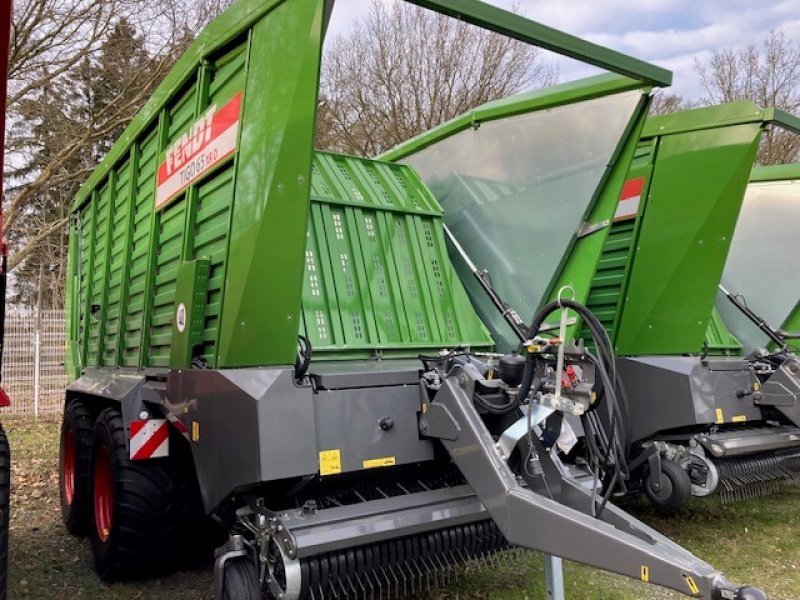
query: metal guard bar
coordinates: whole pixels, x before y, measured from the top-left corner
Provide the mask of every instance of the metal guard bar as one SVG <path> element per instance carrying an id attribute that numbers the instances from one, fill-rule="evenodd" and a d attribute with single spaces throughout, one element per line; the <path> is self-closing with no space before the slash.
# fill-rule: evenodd
<path id="1" fill-rule="evenodd" d="M 599 519 L 591 516 L 592 494 L 568 477 L 561 476 L 556 484 L 549 483 L 552 499 L 532 491 L 521 484 L 498 449 L 473 404 L 474 379 L 464 370 L 456 368 L 447 378 L 420 421 L 420 431 L 440 440 L 510 543 L 536 550 L 672 589 L 688 596 L 717 600 L 739 598 L 738 589 L 726 580 L 722 573 L 656 531 L 611 504 L 607 504 Z M 548 455 L 539 455 L 546 472 L 561 471 Z"/>
<path id="2" fill-rule="evenodd" d="M 502 9 L 474 0 L 405 0 L 411 3 L 498 33 L 610 71 L 636 79 L 648 84 L 663 87 L 670 86 L 673 80 L 671 71 L 557 30 Z"/>

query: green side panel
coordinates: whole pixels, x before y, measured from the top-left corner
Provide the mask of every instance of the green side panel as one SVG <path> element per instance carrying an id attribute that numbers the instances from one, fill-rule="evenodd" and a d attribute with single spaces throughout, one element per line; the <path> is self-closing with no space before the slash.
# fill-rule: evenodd
<path id="1" fill-rule="evenodd" d="M 102 357 L 102 364 L 109 365 L 114 365 L 116 361 L 117 338 L 119 334 L 121 322 L 120 301 L 123 291 L 123 272 L 127 257 L 128 214 L 130 206 L 130 192 L 131 166 L 129 161 L 125 161 L 116 171 L 114 191 L 112 200 L 113 204 L 110 237 L 108 280 L 103 304 L 105 308 L 103 312 L 105 321 L 103 334 Z"/>
<path id="2" fill-rule="evenodd" d="M 175 289 L 175 303 L 173 309 L 173 318 L 170 345 L 170 361 L 169 365 L 171 369 L 185 369 L 190 368 L 192 359 L 200 354 L 205 326 L 205 317 L 208 288 L 210 262 L 206 259 L 198 259 L 182 263 L 177 270 Z"/>
<path id="3" fill-rule="evenodd" d="M 84 206 L 78 213 L 77 228 L 78 241 L 77 248 L 77 258 L 78 264 L 76 269 L 77 281 L 76 308 L 77 313 L 76 342 L 78 364 L 81 368 L 86 365 L 86 346 L 88 338 L 88 329 L 90 305 L 89 301 L 90 289 L 90 274 L 92 270 L 91 260 L 92 256 L 91 249 L 93 244 L 95 204 L 93 203 Z"/>
<path id="4" fill-rule="evenodd" d="M 251 63 L 244 94 L 237 172 L 225 288 L 222 307 L 217 367 L 293 364 L 296 355 L 297 335 L 300 328 L 300 311 L 309 205 L 311 166 L 321 47 L 324 1 L 302 3 L 287 2 L 278 6 L 253 27 L 251 35 Z"/>
<path id="5" fill-rule="evenodd" d="M 65 354 L 65 369 L 70 381 L 78 377 L 80 370 L 79 330 L 78 325 L 80 311 L 79 290 L 79 271 L 80 266 L 79 255 L 79 234 L 74 218 L 69 227 L 67 277 L 65 295 L 65 316 L 67 331 Z"/>
<path id="6" fill-rule="evenodd" d="M 90 314 L 88 320 L 87 347 L 87 364 L 94 365 L 101 365 L 101 331 L 103 327 L 105 313 L 104 294 L 107 281 L 107 254 L 110 243 L 109 225 L 113 217 L 113 203 L 111 183 L 107 182 L 98 192 L 96 201 L 97 205 L 97 215 L 95 223 L 95 240 L 91 249 L 93 268 L 90 277 Z"/>
<path id="7" fill-rule="evenodd" d="M 608 333 L 610 338 L 614 341 L 619 322 L 621 310 L 624 303 L 627 280 L 636 250 L 636 243 L 642 217 L 643 202 L 640 202 L 636 217 L 632 219 L 612 221 L 606 238 L 602 246 L 589 293 L 586 299 L 586 305 L 599 319 Z M 626 182 L 643 178 L 642 197 L 647 197 L 656 151 L 656 142 L 652 139 L 638 142 L 627 173 Z M 589 329 L 584 327 L 581 332 L 581 337 L 585 340 L 591 340 Z"/>
<path id="8" fill-rule="evenodd" d="M 133 197 L 134 206 L 130 256 L 130 269 L 127 283 L 127 302 L 122 308 L 124 315 L 124 324 L 121 356 L 119 361 L 122 366 L 135 367 L 139 365 L 140 344 L 144 323 L 144 308 L 146 293 L 146 283 L 147 265 L 151 242 L 151 222 L 155 189 L 157 154 L 157 127 L 145 134 L 138 145 L 140 154 Z"/>
<path id="9" fill-rule="evenodd" d="M 743 349 L 742 345 L 728 329 L 716 307 L 713 307 L 712 314 L 705 336 L 705 342 L 708 353 L 716 355 L 736 356 L 741 355 Z"/>
<path id="10" fill-rule="evenodd" d="M 459 346 L 490 348 L 492 340 L 473 309 L 447 255 L 442 226 L 441 208 L 410 167 L 317 152 L 312 173 L 312 215 L 307 237 L 303 299 L 304 330 L 316 353 L 323 352 L 342 358 L 391 353 L 417 354 L 421 351 Z"/>
<path id="11" fill-rule="evenodd" d="M 630 166 L 635 161 L 639 162 L 642 152 L 639 139 L 647 117 L 650 97 L 644 95 L 638 112 L 634 114 L 627 134 L 621 139 L 617 154 L 612 167 L 597 193 L 597 200 L 593 204 L 584 222 L 587 233 L 578 236 L 570 250 L 566 254 L 562 267 L 545 297 L 543 304 L 556 300 L 561 289 L 568 285 L 574 292 L 574 299 L 583 304 L 588 302 L 589 295 L 594 286 L 602 282 L 595 282 L 595 274 L 607 240 L 613 228 L 612 218 L 616 210 L 623 185 L 628 178 Z M 585 340 L 591 339 L 582 329 L 582 323 L 577 314 L 571 312 L 570 316 L 576 321 L 568 328 L 567 339 L 581 337 Z M 548 322 L 558 322 L 558 315 L 550 315 Z"/>
<path id="12" fill-rule="evenodd" d="M 170 347 L 174 314 L 174 306 L 178 268 L 180 264 L 186 205 L 185 200 L 173 203 L 161 212 L 160 226 L 158 230 L 158 240 L 154 284 L 151 290 L 153 295 L 152 312 L 149 322 L 149 344 L 147 356 L 147 365 L 154 367 L 169 367 Z"/>
<path id="13" fill-rule="evenodd" d="M 216 366 L 217 356 L 216 351 L 219 337 L 223 292 L 225 282 L 231 214 L 233 200 L 236 165 L 234 159 L 197 185 L 197 195 L 194 207 L 194 225 L 188 243 L 192 257 L 209 261 L 209 268 L 203 333 L 198 354 L 210 367 Z M 208 70 L 209 77 L 207 105 L 222 106 L 245 88 L 249 43 L 243 43 L 210 64 Z"/>
<path id="14" fill-rule="evenodd" d="M 657 160 L 644 210 L 644 215 L 623 309 L 616 334 L 616 351 L 622 355 L 674 354 L 702 352 L 704 338 L 752 164 L 760 142 L 761 122 L 750 124 L 678 133 L 661 138 Z"/>
<path id="15" fill-rule="evenodd" d="M 205 317 L 205 325 L 200 355 L 209 366 L 214 366 L 216 359 L 216 346 L 218 337 L 227 252 L 227 244 L 233 193 L 234 170 L 232 164 L 206 183 L 198 187 L 198 196 L 195 229 L 196 233 L 192 239 L 194 257 L 210 261 Z"/>

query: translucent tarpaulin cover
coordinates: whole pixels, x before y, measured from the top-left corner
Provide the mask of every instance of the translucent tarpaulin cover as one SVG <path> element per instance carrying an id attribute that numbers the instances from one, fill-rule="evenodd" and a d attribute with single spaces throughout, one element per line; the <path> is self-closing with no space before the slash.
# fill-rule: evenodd
<path id="1" fill-rule="evenodd" d="M 539 307 L 590 205 L 596 190 L 635 111 L 642 92 L 633 91 L 490 121 L 443 139 L 404 159 L 416 169 L 442 205 L 446 224 L 477 266 L 488 271 L 499 295 L 527 320 Z M 481 317 L 489 327 L 501 350 L 517 345 L 516 338 L 475 280 L 464 262 L 450 247 L 450 252 L 458 273 Z"/>
<path id="2" fill-rule="evenodd" d="M 774 327 L 780 328 L 800 300 L 800 279 L 797 275 L 797 258 L 800 254 L 800 181 L 780 181 L 776 182 L 751 183 L 748 188 L 734 235 L 722 279 L 722 285 L 732 293 L 741 294 L 749 307 Z M 769 345 L 768 337 L 759 330 L 720 293 L 717 300 L 717 306 L 727 326 L 743 345 L 746 352 Z"/>

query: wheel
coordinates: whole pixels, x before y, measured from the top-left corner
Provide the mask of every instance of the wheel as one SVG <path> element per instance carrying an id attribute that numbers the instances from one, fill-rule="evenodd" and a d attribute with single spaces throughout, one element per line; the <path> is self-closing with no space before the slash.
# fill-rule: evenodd
<path id="1" fill-rule="evenodd" d="M 95 567 L 100 578 L 107 581 L 155 576 L 184 565 L 189 554 L 189 546 L 197 539 L 193 533 L 204 518 L 199 491 L 191 462 L 187 462 L 188 447 L 183 439 L 171 432 L 170 457 L 140 461 L 130 461 L 126 444 L 126 431 L 118 408 L 107 408 L 98 415 L 94 430 L 94 441 L 91 459 L 90 498 L 91 520 L 90 534 Z"/>
<path id="2" fill-rule="evenodd" d="M 648 470 L 645 475 L 644 484 L 645 493 L 654 504 L 663 509 L 674 510 L 683 506 L 691 495 L 691 481 L 688 474 L 678 463 L 668 460 L 661 460 L 661 488 L 656 490 L 656 483 L 655 479 Z"/>
<path id="3" fill-rule="evenodd" d="M 59 466 L 59 482 L 62 519 L 68 531 L 74 535 L 86 535 L 89 524 L 89 485 L 92 447 L 94 438 L 94 418 L 85 403 L 79 400 L 72 400 L 66 405 L 61 428 Z"/>
<path id="4" fill-rule="evenodd" d="M 10 482 L 11 478 L 10 455 L 10 449 L 4 429 L 0 426 L 0 600 L 6 600 L 7 565 L 8 559 L 8 535 L 10 512 Z"/>
<path id="5" fill-rule="evenodd" d="M 223 591 L 222 595 L 224 600 L 263 600 L 263 595 L 260 587 L 258 575 L 255 564 L 248 558 L 242 557 L 240 558 L 234 558 L 226 562 L 224 569 Z"/>

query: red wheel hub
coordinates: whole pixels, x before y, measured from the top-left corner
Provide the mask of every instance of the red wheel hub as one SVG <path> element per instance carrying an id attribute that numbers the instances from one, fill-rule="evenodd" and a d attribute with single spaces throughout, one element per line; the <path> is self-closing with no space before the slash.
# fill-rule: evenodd
<path id="1" fill-rule="evenodd" d="M 97 451 L 94 466 L 94 491 L 93 498 L 96 530 L 100 540 L 104 542 L 109 538 L 112 524 L 114 497 L 113 472 L 110 454 L 106 446 L 100 446 Z"/>
<path id="2" fill-rule="evenodd" d="M 74 498 L 76 465 L 75 444 L 74 434 L 71 430 L 66 432 L 64 443 L 63 470 L 63 479 L 62 483 L 63 489 L 63 496 L 65 501 L 68 506 L 72 505 Z"/>

